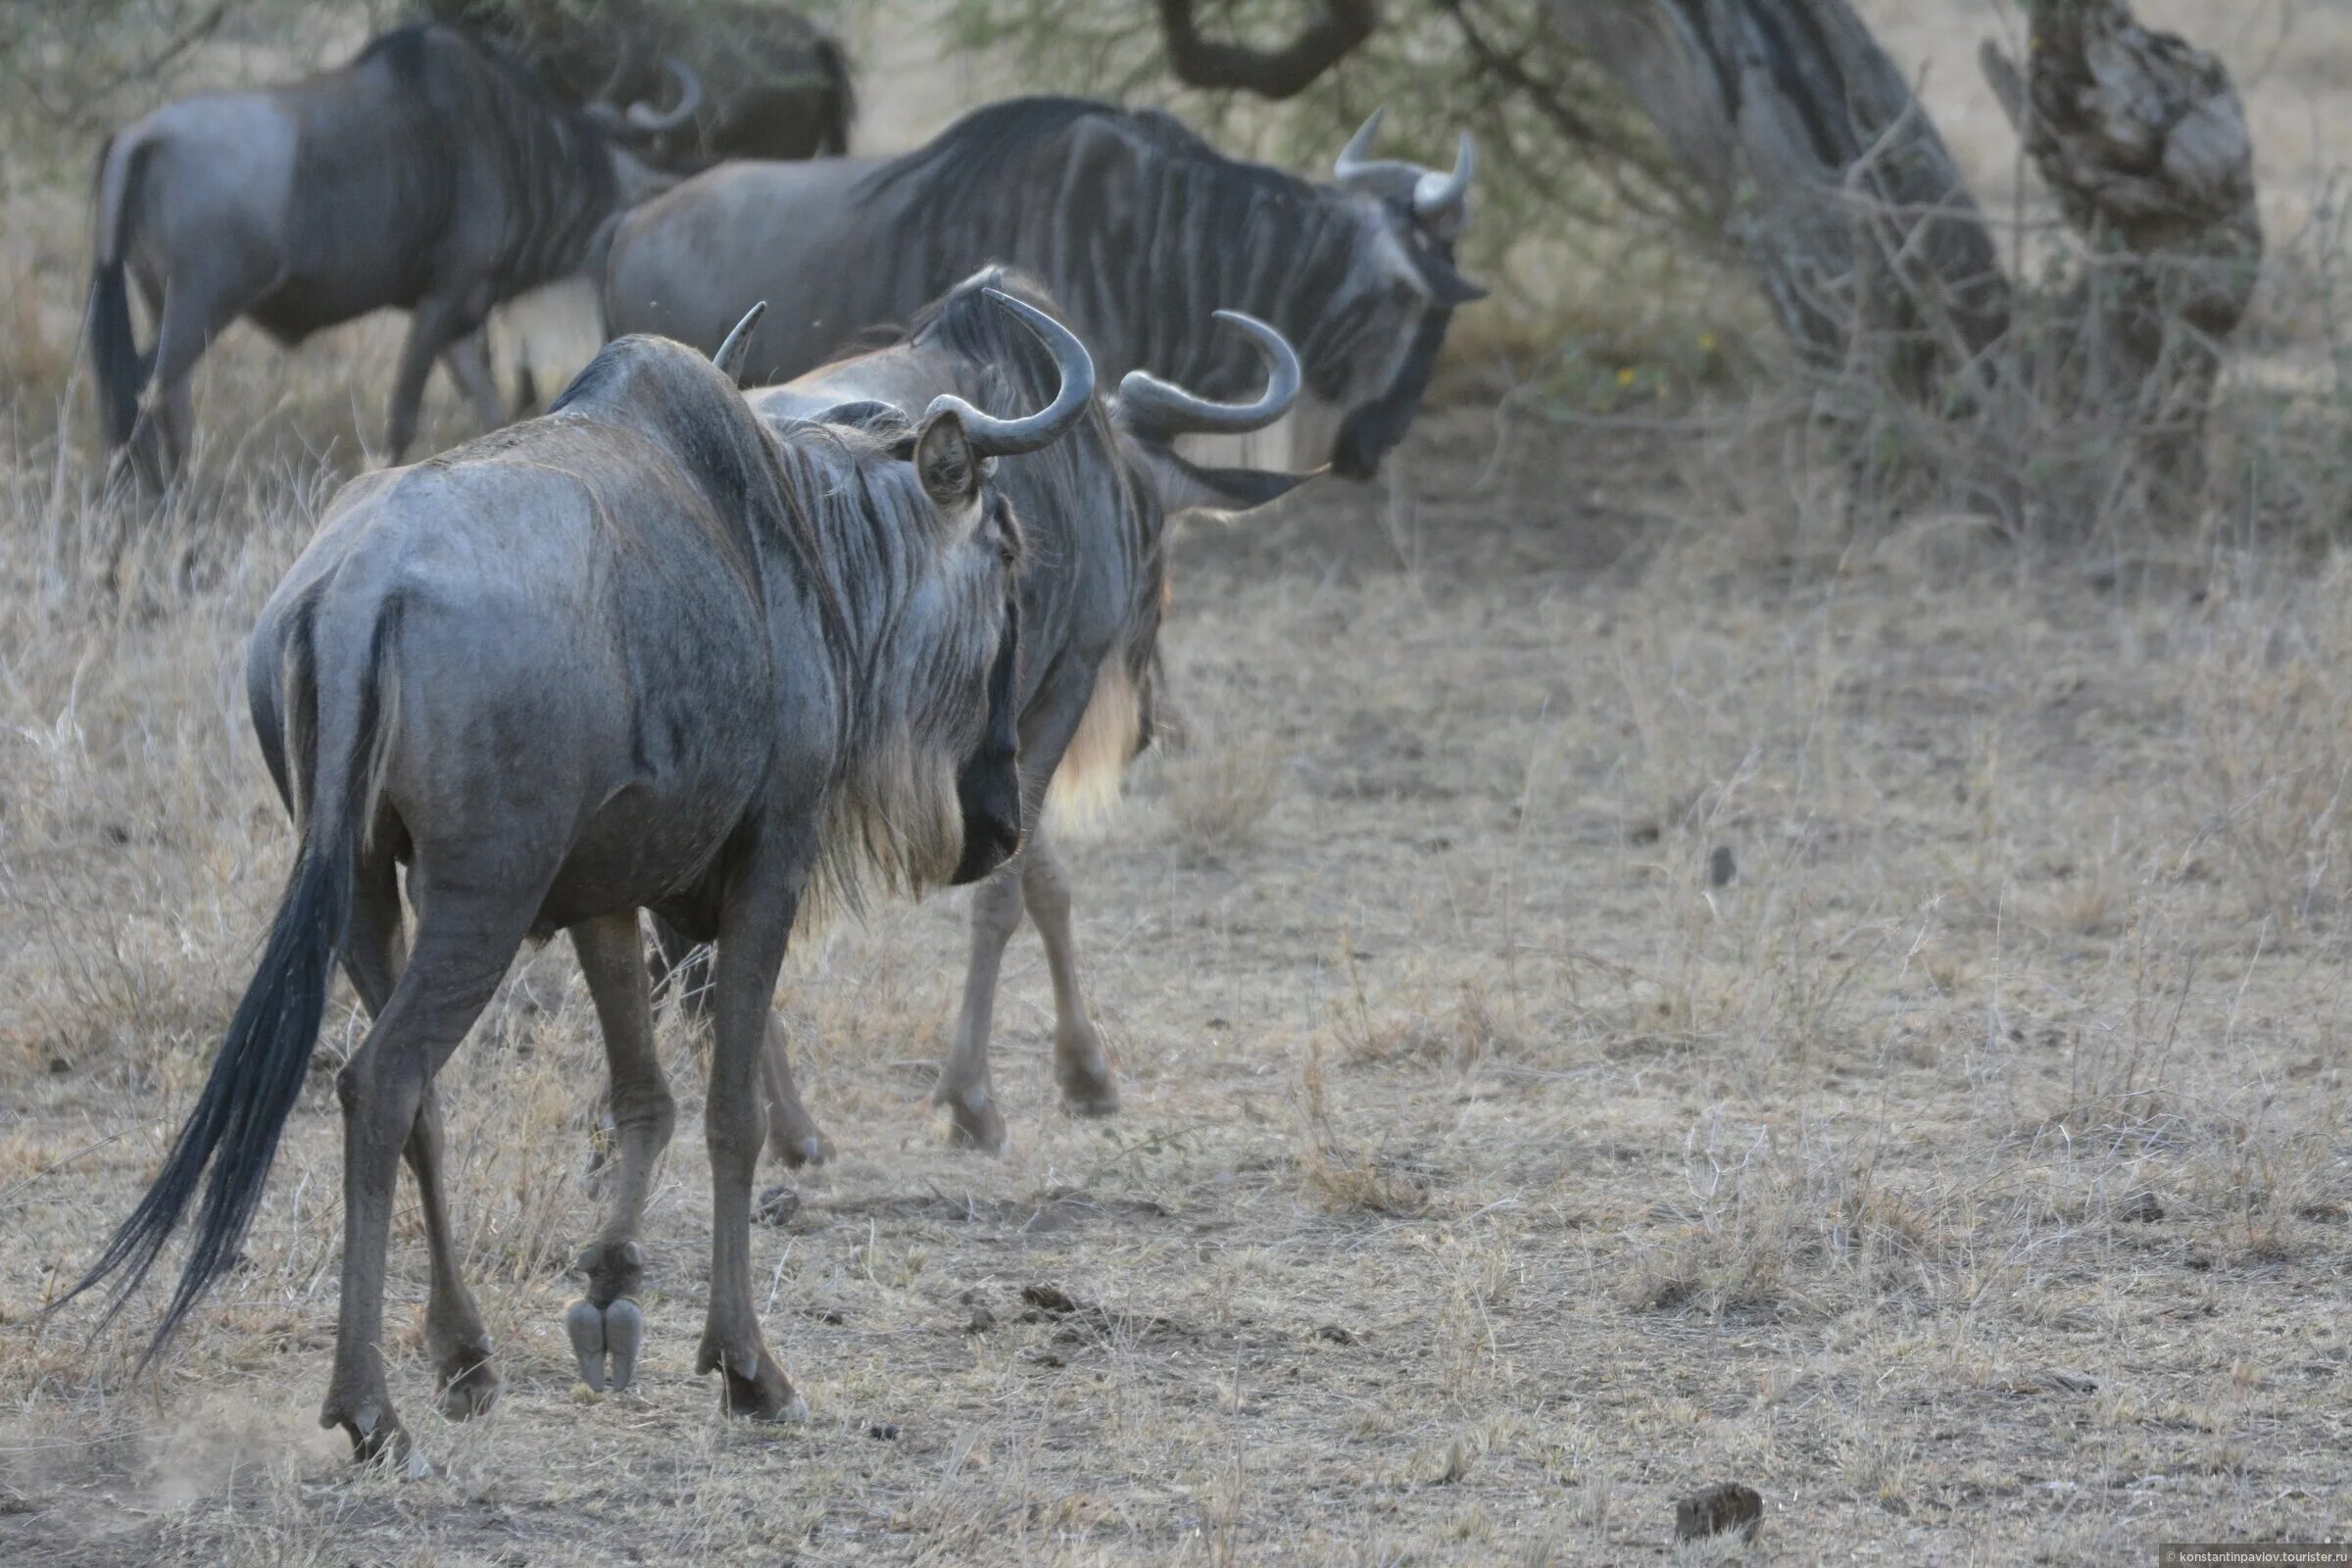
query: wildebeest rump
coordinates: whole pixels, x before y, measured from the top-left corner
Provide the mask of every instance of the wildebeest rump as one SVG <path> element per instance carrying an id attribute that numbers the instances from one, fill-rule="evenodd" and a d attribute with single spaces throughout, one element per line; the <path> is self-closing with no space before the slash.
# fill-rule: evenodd
<path id="1" fill-rule="evenodd" d="M 514 49 L 561 93 L 575 101 L 649 99 L 662 91 L 663 61 L 680 60 L 702 78 L 705 94 L 693 117 L 653 140 L 651 154 L 669 167 L 699 167 L 719 159 L 799 159 L 846 153 L 857 105 L 852 70 L 839 41 L 796 11 L 761 0 L 428 0 L 427 10 L 438 21 L 466 25 Z"/>
<path id="2" fill-rule="evenodd" d="M 1006 1134 L 990 1078 L 987 1044 L 1002 955 L 1027 907 L 1045 945 L 1056 1002 L 1055 1071 L 1065 1103 L 1080 1113 L 1106 1114 L 1119 1102 L 1110 1064 L 1083 1003 L 1071 931 L 1070 886 L 1048 836 L 1053 818 L 1092 808 L 1116 792 L 1121 771 L 1150 739 L 1155 650 L 1167 586 L 1168 518 L 1183 510 L 1247 511 L 1291 490 L 1303 476 L 1197 466 L 1171 450 L 1180 435 L 1253 431 L 1279 420 L 1299 391 L 1299 364 L 1272 328 L 1228 315 L 1222 329 L 1252 347 L 1269 379 L 1265 392 L 1244 406 L 1209 405 L 1146 374 L 1134 373 L 1065 442 L 1002 463 L 998 477 L 1021 514 L 1027 545 L 1021 569 L 1020 778 L 1026 837 L 1020 854 L 974 893 L 972 949 L 962 1006 L 934 1099 L 949 1109 L 957 1142 L 994 1151 Z M 964 281 L 920 314 L 902 342 L 863 352 L 750 399 L 757 415 L 779 429 L 825 407 L 862 399 L 912 412 L 949 393 L 991 409 L 1029 407 L 1054 385 L 1053 362 L 987 304 L 987 290 L 1004 290 L 1053 313 L 1059 307 L 1035 280 L 994 268 Z M 795 1094 L 779 1041 L 771 1045 L 770 1149 L 794 1165 L 820 1159 L 827 1146 Z M 664 932 L 666 957 L 680 959 L 682 944 Z"/>
<path id="3" fill-rule="evenodd" d="M 1377 116 L 1344 153 L 1328 185 L 1221 155 L 1169 116 L 1050 96 L 1009 100 L 970 114 L 924 148 L 890 161 L 727 165 L 700 175 L 631 213 L 616 231 L 603 285 L 609 331 L 659 331 L 705 347 L 719 341 L 744 298 L 764 297 L 776 305 L 750 347 L 749 380 L 782 381 L 821 364 L 858 331 L 904 320 L 976 269 L 999 262 L 1034 274 L 1065 308 L 1107 379 L 1143 368 L 1209 397 L 1243 397 L 1258 372 L 1246 345 L 1210 322 L 1211 308 L 1242 310 L 1270 322 L 1298 348 L 1310 396 L 1337 428 L 1303 456 L 1351 476 L 1368 476 L 1411 422 L 1454 308 L 1480 295 L 1455 269 L 1452 251 L 1466 215 L 1473 152 L 1466 136 L 1451 174 L 1368 158 Z"/>
<path id="4" fill-rule="evenodd" d="M 714 1190 L 710 1296 L 698 1366 L 720 1372 L 726 1407 L 768 1419 L 792 1415 L 800 1400 L 761 1339 L 748 1270 L 750 1181 L 760 1144 L 760 1054 L 769 1002 L 797 910 L 814 882 L 849 897 L 864 876 L 917 885 L 985 874 L 1018 844 L 1011 669 L 1017 666 L 1018 521 L 988 462 L 1062 436 L 1089 407 L 1093 372 L 1073 336 L 1031 314 L 1054 338 L 1064 381 L 1046 411 L 1005 420 L 943 397 L 915 423 L 868 407 L 772 429 L 753 416 L 729 377 L 678 344 L 633 337 L 606 348 L 549 414 L 417 466 L 354 480 L 264 610 L 248 655 L 248 700 L 272 776 L 302 824 L 302 847 L 266 950 L 198 1101 L 155 1182 L 76 1291 L 120 1271 L 135 1287 L 204 1183 L 193 1247 L 157 1343 L 235 1257 L 321 1023 L 329 967 L 340 956 L 374 1024 L 336 1081 L 345 1118 L 345 1247 L 336 1356 L 321 1422 L 345 1429 L 363 1457 L 406 1446 L 383 1375 L 381 1294 L 396 1161 L 405 1154 L 419 1186 L 432 1272 L 424 1331 L 451 1416 L 474 1414 L 496 1396 L 490 1340 L 463 1279 L 446 1209 L 434 1081 L 526 939 L 570 931 L 599 1012 L 620 1115 L 619 1176 L 609 1219 L 584 1259 L 591 1293 L 568 1326 L 634 1357 L 641 1209 L 674 1113 L 655 1054 L 638 922 L 641 907 L 716 946 L 715 1046 L 706 1116 Z M 416 929 L 403 940 L 400 863 Z"/>
<path id="5" fill-rule="evenodd" d="M 390 399 L 386 449 L 397 462 L 412 441 L 425 377 L 439 355 L 488 424 L 503 419 L 478 330 L 494 305 L 592 265 L 618 210 L 668 182 L 615 143 L 657 133 L 668 121 L 637 105 L 629 115 L 586 112 L 558 103 L 528 70 L 501 49 L 430 24 L 379 36 L 344 67 L 271 89 L 201 95 L 162 108 L 109 139 L 96 180 L 90 339 L 105 436 L 112 449 L 130 444 L 144 478 L 159 485 L 185 455 L 193 433 L 186 379 L 211 340 L 242 315 L 285 344 L 385 306 L 410 310 L 413 318 Z M 157 330 L 152 350 L 142 355 L 134 341 L 126 279 L 135 279 Z"/>

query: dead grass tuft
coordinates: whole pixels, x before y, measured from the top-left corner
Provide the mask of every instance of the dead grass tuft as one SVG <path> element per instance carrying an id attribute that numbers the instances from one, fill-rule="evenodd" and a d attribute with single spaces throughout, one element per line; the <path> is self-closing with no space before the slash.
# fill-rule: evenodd
<path id="1" fill-rule="evenodd" d="M 1164 799 L 1179 840 L 1191 853 L 1212 858 L 1228 857 L 1253 845 L 1282 795 L 1286 769 L 1276 747 L 1230 717 L 1188 715 L 1186 745 L 1163 760 Z"/>

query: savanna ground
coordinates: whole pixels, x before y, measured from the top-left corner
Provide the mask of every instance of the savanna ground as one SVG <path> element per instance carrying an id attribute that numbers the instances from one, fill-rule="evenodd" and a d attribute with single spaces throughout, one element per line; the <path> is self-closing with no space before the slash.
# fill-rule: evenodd
<path id="1" fill-rule="evenodd" d="M 395 1225 L 387 1355 L 430 1478 L 355 1474 L 312 1418 L 324 1384 L 341 1228 L 332 1068 L 361 1027 L 340 997 L 242 1267 L 152 1373 L 132 1374 L 151 1299 L 89 1345 L 90 1312 L 35 1317 L 131 1203 L 192 1096 L 252 960 L 292 847 L 242 715 L 242 636 L 379 416 L 394 322 L 339 334 L 287 361 L 242 334 L 221 347 L 197 402 L 214 441 L 185 494 L 161 517 L 101 507 L 71 353 L 81 258 L 71 191 L 14 196 L 12 244 L 0 512 L 0 1560 L 46 1563 L 1069 1562 L 1601 1563 L 1670 1559 L 1673 1498 L 1735 1478 L 1767 1498 L 1756 1561 L 2148 1563 L 2159 1539 L 2319 1539 L 2352 1530 L 2348 1013 L 2352 1005 L 2352 563 L 2310 541 L 2342 479 L 2246 380 L 2215 437 L 2231 474 L 2194 535 L 2086 547 L 2006 541 L 1965 517 L 1843 518 L 1757 389 L 1599 416 L 1571 397 L 1463 398 L 1426 418 L 1380 487 L 1314 486 L 1273 514 L 1182 537 L 1167 650 L 1187 743 L 1139 764 L 1120 812 L 1070 850 L 1089 990 L 1127 1098 L 1108 1124 L 1062 1116 L 1050 1089 L 1051 996 L 1032 937 L 1015 942 L 999 1009 L 998 1080 L 1015 1141 L 1001 1159 L 952 1152 L 924 1096 L 961 974 L 964 899 L 890 907 L 802 945 L 780 998 L 808 1100 L 839 1147 L 789 1222 L 754 1233 L 767 1328 L 814 1409 L 796 1431 L 730 1424 L 690 1367 L 708 1250 L 698 1052 L 681 1020 L 662 1022 L 683 1114 L 649 1218 L 651 1334 L 636 1392 L 595 1403 L 579 1389 L 559 1322 L 595 1207 L 582 1171 L 599 1060 L 586 993 L 562 943 L 525 958 L 445 1076 L 458 1221 L 507 1381 L 490 1420 L 441 1422 L 417 1339 L 425 1265 L 413 1214 Z M 2284 317 L 2318 291 L 2287 245 L 2258 332 L 2266 366 L 2325 364 L 2327 340 Z M 2303 102 L 2333 104 L 2352 69 L 2321 49 Z M 2280 203 L 2322 204 L 2285 160 L 2265 172 Z"/>

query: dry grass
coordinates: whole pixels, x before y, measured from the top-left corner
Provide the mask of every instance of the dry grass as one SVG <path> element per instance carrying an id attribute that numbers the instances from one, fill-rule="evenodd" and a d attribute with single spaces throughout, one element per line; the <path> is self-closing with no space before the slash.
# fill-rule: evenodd
<path id="1" fill-rule="evenodd" d="M 286 456 L 341 434 L 349 393 L 310 365 L 180 513 L 115 531 L 37 440 L 14 458 L 0 697 L 9 790 L 0 810 L 0 1195 L 13 1244 L 0 1263 L 0 1549 L 42 1561 L 868 1560 L 1604 1562 L 1668 1558 L 1673 1496 L 1727 1474 L 1771 1499 L 1764 1552 L 2140 1562 L 2156 1538 L 2328 1534 L 2348 1516 L 2334 1408 L 2348 1348 L 2336 1308 L 2352 1245 L 2337 796 L 2352 660 L 2339 574 L 2235 560 L 2187 590 L 2019 560 L 1955 580 L 1898 551 L 1827 571 L 1762 572 L 1746 540 L 1653 522 L 1690 503 L 1662 447 L 1513 452 L 1497 490 L 1474 491 L 1481 415 L 1440 416 L 1404 461 L 1422 531 L 1409 568 L 1379 524 L 1390 500 L 1332 486 L 1259 527 L 1188 538 L 1170 654 L 1188 704 L 1248 715 L 1290 782 L 1251 844 L 1227 841 L 1178 757 L 1146 773 L 1113 832 L 1072 849 L 1093 998 L 1126 1070 L 1128 1110 L 1107 1128 L 1067 1121 L 1049 1102 L 1049 992 L 1032 948 L 1015 950 L 999 1039 L 1017 1147 L 995 1162 L 946 1152 L 908 1065 L 935 1051 L 958 979 L 960 901 L 892 908 L 801 956 L 786 996 L 811 1097 L 843 1148 L 789 1229 L 758 1234 L 768 1322 L 818 1410 L 806 1433 L 731 1427 L 687 1369 L 706 1255 L 694 1052 L 663 1025 L 688 1114 L 651 1218 L 656 1337 L 641 1398 L 577 1402 L 557 1322 L 593 1206 L 579 1180 L 594 1059 L 591 1009 L 561 948 L 525 960 L 450 1074 L 460 1221 L 510 1381 L 493 1420 L 460 1429 L 427 1415 L 415 1224 L 395 1236 L 393 1373 L 439 1474 L 408 1486 L 353 1475 L 306 1419 L 322 1384 L 337 1249 L 337 1125 L 322 1090 L 298 1113 L 244 1270 L 153 1379 L 125 1377 L 133 1321 L 96 1347 L 29 1319 L 149 1170 L 240 982 L 288 850 L 235 700 L 240 633 L 316 513 L 318 469 Z M 213 402 L 281 396 L 270 360 L 231 349 Z M 1027 1285 L 1053 1285 L 1085 1310 L 1024 1308 Z M 321 1054 L 348 1050 L 357 1023 L 339 1009 Z"/>
<path id="2" fill-rule="evenodd" d="M 433 1417 L 417 1331 L 425 1267 L 413 1214 L 395 1226 L 387 1357 L 436 1475 L 412 1484 L 353 1473 L 309 1418 L 324 1386 L 339 1241 L 339 1133 L 323 1072 L 296 1114 L 243 1267 L 151 1377 L 128 1374 L 145 1304 L 95 1344 L 32 1316 L 129 1205 L 190 1097 L 253 956 L 291 846 L 241 712 L 241 638 L 379 414 L 391 327 L 375 322 L 289 361 L 238 334 L 198 392 L 213 442 L 185 498 L 160 517 L 100 508 L 68 374 L 76 260 L 26 240 L 0 339 L 0 1560 L 48 1563 L 1616 1563 L 1737 1559 L 1669 1543 L 1676 1495 L 1730 1477 L 1768 1499 L 1758 1559 L 2145 1564 L 2155 1540 L 2339 1537 L 2352 1527 L 2342 1416 L 2352 1213 L 2345 805 L 2352 634 L 2342 561 L 2242 546 L 2259 534 L 2225 510 L 2170 562 L 2024 554 L 1945 516 L 1856 538 L 1822 526 L 1816 476 L 1742 440 L 1432 415 L 1386 491 L 1314 486 L 1274 516 L 1182 541 L 1168 662 L 1194 746 L 1143 768 L 1111 831 L 1069 847 L 1091 1000 L 1124 1074 L 1121 1117 L 1078 1123 L 1052 1105 L 1050 986 L 1030 938 L 1009 956 L 997 1044 L 1014 1149 L 994 1161 L 950 1152 L 922 1093 L 960 981 L 962 900 L 885 908 L 799 954 L 782 999 L 809 1102 L 841 1147 L 789 1227 L 755 1234 L 765 1322 L 817 1413 L 786 1434 L 730 1425 L 690 1369 L 708 1252 L 698 1054 L 664 1018 L 682 1126 L 651 1205 L 650 1339 L 638 1396 L 593 1403 L 575 1391 L 559 1321 L 595 1209 L 580 1177 L 596 1072 L 592 1010 L 563 947 L 524 958 L 447 1075 L 456 1214 L 508 1381 L 500 1409 L 466 1428 Z M 321 1064 L 358 1038 L 339 1002 Z"/>

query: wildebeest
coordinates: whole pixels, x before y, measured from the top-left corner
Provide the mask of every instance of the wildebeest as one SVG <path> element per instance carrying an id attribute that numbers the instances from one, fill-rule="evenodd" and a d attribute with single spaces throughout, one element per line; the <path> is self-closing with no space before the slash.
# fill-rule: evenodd
<path id="1" fill-rule="evenodd" d="M 573 101 L 647 99 L 661 92 L 663 61 L 682 61 L 698 74 L 707 89 L 694 116 L 656 138 L 650 151 L 667 167 L 699 167 L 720 158 L 800 159 L 846 153 L 857 105 L 852 71 L 839 41 L 797 12 L 762 0 L 428 0 L 427 10 L 437 21 L 466 25 L 506 44 L 538 69 L 553 87 Z"/>
<path id="2" fill-rule="evenodd" d="M 1065 442 L 1002 464 L 999 477 L 1023 520 L 1019 766 L 1026 836 L 1020 854 L 974 893 L 972 949 L 962 1005 L 936 1092 L 959 1143 L 995 1151 L 1006 1132 L 989 1079 L 988 1045 L 999 964 L 1026 907 L 1045 945 L 1056 1004 L 1055 1073 L 1065 1103 L 1081 1114 L 1105 1114 L 1118 1106 L 1111 1068 L 1081 997 L 1072 934 L 1070 885 L 1047 833 L 1056 815 L 1085 811 L 1115 794 L 1122 769 L 1151 739 L 1153 667 L 1167 579 L 1168 518 L 1189 509 L 1238 514 L 1283 495 L 1306 476 L 1195 466 L 1172 450 L 1180 436 L 1253 432 L 1282 418 L 1300 389 L 1299 362 L 1277 331 L 1246 317 L 1220 312 L 1220 318 L 1265 367 L 1266 388 L 1246 405 L 1210 404 L 1145 372 L 1133 372 Z M 946 394 L 997 409 L 1027 406 L 1053 387 L 1053 363 L 986 303 L 991 290 L 1006 291 L 1052 313 L 1059 307 L 1035 280 L 993 268 L 966 280 L 919 314 L 902 341 L 862 352 L 750 399 L 756 414 L 778 429 L 844 401 L 870 400 L 909 413 Z M 797 1096 L 778 1042 L 770 1047 L 770 1147 L 792 1165 L 821 1159 L 826 1145 Z M 662 933 L 667 960 L 684 956 L 674 934 Z"/>
<path id="3" fill-rule="evenodd" d="M 747 1268 L 751 1182 L 762 1136 L 759 1058 L 778 969 L 811 877 L 847 898 L 870 879 L 915 885 L 983 877 L 1017 848 L 1018 519 L 989 462 L 1064 436 L 1090 408 L 1093 375 L 1082 345 L 1050 318 L 1008 301 L 1052 345 L 1060 382 L 1044 411 L 997 418 L 948 396 L 912 422 L 868 403 L 774 429 L 755 418 L 727 374 L 677 344 L 630 337 L 600 353 L 550 413 L 418 466 L 354 480 L 265 608 L 248 653 L 248 702 L 274 781 L 301 823 L 302 846 L 260 962 L 200 1096 L 154 1183 L 76 1290 L 120 1272 L 135 1288 L 204 1182 L 194 1240 L 157 1344 L 234 1259 L 321 1024 L 330 966 L 339 956 L 374 1023 L 336 1080 L 345 1122 L 344 1262 L 334 1368 L 320 1422 L 345 1429 L 363 1458 L 406 1447 L 383 1373 L 381 1286 L 397 1161 L 405 1155 L 419 1186 L 431 1271 L 424 1336 L 452 1417 L 483 1409 L 498 1390 L 488 1334 L 463 1280 L 442 1188 L 443 1145 L 432 1084 L 526 940 L 569 931 L 599 1013 L 619 1114 L 618 1177 L 607 1221 L 582 1261 L 592 1288 L 568 1327 L 625 1360 L 636 1348 L 641 1209 L 673 1111 L 654 1051 L 639 909 L 715 945 L 714 1047 L 706 1118 L 714 1199 L 710 1292 L 698 1367 L 720 1372 L 725 1408 L 773 1420 L 801 1408 L 786 1373 L 762 1343 Z M 416 925 L 404 941 L 399 864 Z"/>
<path id="4" fill-rule="evenodd" d="M 1420 403 L 1453 308 L 1482 295 L 1455 269 L 1453 250 L 1465 220 L 1475 153 L 1466 134 L 1449 174 L 1369 158 L 1378 115 L 1350 141 L 1327 185 L 1221 155 L 1169 116 L 1064 98 L 1017 98 L 975 111 L 922 149 L 891 161 L 722 165 L 633 211 L 615 233 L 603 287 L 609 331 L 657 331 L 708 348 L 727 331 L 740 299 L 765 296 L 777 305 L 755 338 L 746 367 L 752 382 L 783 380 L 824 362 L 836 344 L 874 324 L 902 321 L 973 270 L 998 261 L 1035 274 L 1064 307 L 1107 378 L 1143 368 L 1209 397 L 1241 397 L 1256 372 L 1246 344 L 1210 324 L 1210 307 L 1225 306 L 1268 320 L 1297 347 L 1308 393 L 1337 430 L 1299 448 L 1302 463 L 1366 477 L 1403 434 Z"/>
<path id="5" fill-rule="evenodd" d="M 314 331 L 388 306 L 413 313 L 390 402 L 386 449 L 396 463 L 412 442 L 424 382 L 437 356 L 490 425 L 503 418 L 479 331 L 492 306 L 594 264 L 616 212 L 669 181 L 624 148 L 692 115 L 700 88 L 680 70 L 682 101 L 666 113 L 573 110 L 556 101 L 528 69 L 502 50 L 448 27 L 420 24 L 379 36 L 344 67 L 270 89 L 200 95 L 160 109 L 110 138 L 98 164 L 89 336 L 104 429 L 110 449 L 129 444 L 144 478 L 158 485 L 186 454 L 193 430 L 186 379 L 213 337 L 243 316 L 289 347 Z M 135 278 L 157 332 L 144 356 L 135 344 L 125 276 Z"/>

